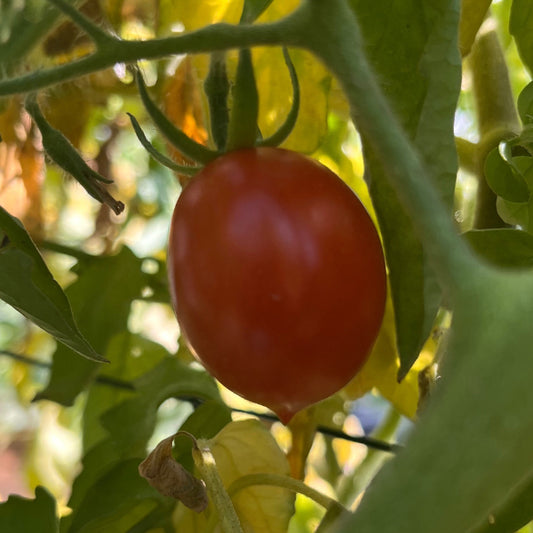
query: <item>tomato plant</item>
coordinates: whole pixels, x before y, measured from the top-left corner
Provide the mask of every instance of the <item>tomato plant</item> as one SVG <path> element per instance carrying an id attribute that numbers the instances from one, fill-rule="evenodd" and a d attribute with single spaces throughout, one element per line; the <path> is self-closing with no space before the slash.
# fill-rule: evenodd
<path id="1" fill-rule="evenodd" d="M 0 455 L 0 471 L 17 464 L 19 485 L 0 483 L 0 498 L 16 492 L 0 505 L 0 530 L 11 533 L 146 532 L 303 533 L 333 531 L 368 533 L 524 533 L 533 529 L 532 379 L 533 209 L 533 13 L 530 0 L 373 0 L 183 0 L 179 1 L 23 0 L 0 3 L 0 299 Z M 286 424 L 239 398 L 224 394 L 212 374 L 239 394 L 274 409 Z M 370 420 L 371 436 L 360 409 L 367 401 L 384 409 Z M 380 237 L 349 186 L 375 214 Z M 326 401 L 313 403 L 341 387 L 355 372 L 355 379 Z M 169 279 L 165 260 L 171 220 Z M 206 368 L 193 361 L 185 336 Z M 360 369 L 376 335 L 385 306 L 383 323 L 366 362 Z M 387 285 L 381 245 L 387 258 Z"/>
<path id="2" fill-rule="evenodd" d="M 383 316 L 386 292 L 386 274 L 380 241 L 370 216 L 353 192 L 327 168 L 299 154 L 277 148 L 263 148 L 234 150 L 208 164 L 187 186 L 178 199 L 172 220 L 169 247 L 169 273 L 172 298 L 182 329 L 200 360 L 227 387 L 248 399 L 272 408 L 285 423 L 299 410 L 336 392 L 361 368 L 376 338 Z"/>

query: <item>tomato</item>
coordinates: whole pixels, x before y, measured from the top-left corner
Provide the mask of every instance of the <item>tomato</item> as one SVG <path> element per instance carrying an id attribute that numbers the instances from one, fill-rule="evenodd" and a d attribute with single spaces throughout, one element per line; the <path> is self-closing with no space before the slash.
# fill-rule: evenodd
<path id="1" fill-rule="evenodd" d="M 361 368 L 376 338 L 383 317 L 386 295 L 386 274 L 381 244 L 372 220 L 355 194 L 330 170 L 305 156 L 278 148 L 252 148 L 230 152 L 211 162 L 192 179 L 178 199 L 172 219 L 168 255 L 169 280 L 173 303 L 181 329 L 196 356 L 221 383 L 244 398 L 271 408 L 285 424 L 299 410 L 331 395 L 344 386 Z"/>

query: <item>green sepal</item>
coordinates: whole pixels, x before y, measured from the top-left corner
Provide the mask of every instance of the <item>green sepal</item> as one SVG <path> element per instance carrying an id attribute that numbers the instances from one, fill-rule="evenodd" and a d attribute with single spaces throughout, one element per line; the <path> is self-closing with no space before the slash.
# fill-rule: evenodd
<path id="1" fill-rule="evenodd" d="M 200 163 L 205 164 L 219 156 L 220 154 L 196 142 L 190 138 L 173 124 L 151 99 L 149 95 L 141 73 L 136 71 L 135 76 L 140 96 L 143 104 L 150 117 L 158 129 L 175 148 L 188 158 Z"/>
<path id="2" fill-rule="evenodd" d="M 195 175 L 202 168 L 200 167 L 183 165 L 179 165 L 156 149 L 147 138 L 138 122 L 132 114 L 127 113 L 129 117 L 137 137 L 141 144 L 146 150 L 157 162 L 170 169 L 181 174 L 189 176 Z"/>
<path id="3" fill-rule="evenodd" d="M 291 108 L 284 122 L 276 132 L 269 137 L 257 143 L 260 146 L 278 146 L 288 137 L 294 128 L 298 116 L 300 104 L 300 88 L 296 70 L 286 47 L 283 47 L 283 52 L 286 64 L 288 68 L 291 80 L 293 91 L 293 100 Z"/>

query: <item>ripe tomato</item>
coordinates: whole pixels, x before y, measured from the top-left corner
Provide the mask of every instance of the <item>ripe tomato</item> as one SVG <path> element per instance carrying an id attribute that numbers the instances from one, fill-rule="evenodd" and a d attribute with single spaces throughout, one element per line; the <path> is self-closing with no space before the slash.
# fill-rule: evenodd
<path id="1" fill-rule="evenodd" d="M 386 294 L 386 274 L 381 244 L 371 219 L 355 194 L 331 171 L 307 157 L 278 148 L 253 148 L 230 152 L 211 162 L 191 180 L 178 199 L 171 224 L 168 261 L 170 286 L 174 307 L 183 332 L 199 360 L 226 387 L 247 399 L 269 407 L 286 423 L 297 411 L 334 393 L 347 383 L 362 366 L 376 338 L 383 317 Z"/>

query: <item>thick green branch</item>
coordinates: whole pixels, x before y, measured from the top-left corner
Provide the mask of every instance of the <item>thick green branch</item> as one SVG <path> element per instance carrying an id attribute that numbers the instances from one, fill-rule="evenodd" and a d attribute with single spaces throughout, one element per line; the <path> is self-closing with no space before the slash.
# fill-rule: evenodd
<path id="1" fill-rule="evenodd" d="M 415 150 L 393 114 L 378 85 L 364 54 L 359 28 L 352 12 L 343 0 L 331 0 L 327 2 L 311 0 L 307 11 L 308 19 L 304 25 L 307 34 L 303 38 L 305 45 L 325 62 L 338 78 L 349 100 L 353 119 L 357 126 L 364 134 L 381 160 L 384 168 L 409 214 L 442 285 L 450 291 L 469 284 L 475 274 L 476 260 L 457 232 L 449 212 Z M 458 10 L 457 2 L 449 1 L 450 9 Z"/>

